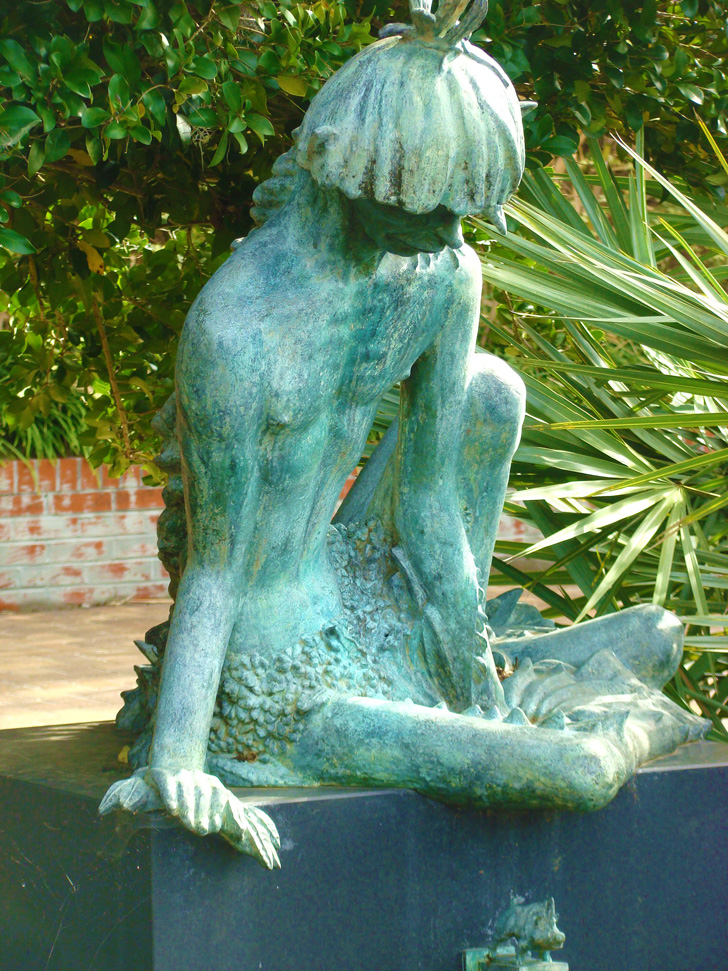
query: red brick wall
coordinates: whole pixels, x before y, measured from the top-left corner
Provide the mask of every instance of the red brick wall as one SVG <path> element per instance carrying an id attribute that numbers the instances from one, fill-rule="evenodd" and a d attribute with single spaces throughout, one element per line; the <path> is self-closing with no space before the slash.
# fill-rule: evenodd
<path id="1" fill-rule="evenodd" d="M 110 479 L 103 470 L 93 471 L 84 459 L 72 458 L 57 461 L 9 462 L 0 464 L 0 610 L 101 604 L 128 599 L 148 599 L 167 595 L 167 575 L 156 555 L 156 521 L 163 507 L 160 489 L 141 485 L 141 469 L 130 469 L 121 479 Z M 532 542 L 541 536 L 531 527 L 517 519 L 504 516 L 499 529 L 500 538 Z M 341 502 L 356 478 L 351 474 L 342 491 Z"/>
<path id="2" fill-rule="evenodd" d="M 57 461 L 7 462 L 0 465 L 0 609 L 12 609 L 105 603 L 130 598 L 142 599 L 166 595 L 166 574 L 156 556 L 156 520 L 163 506 L 160 489 L 142 486 L 140 469 L 132 469 L 120 479 L 110 479 L 103 470 L 93 471 L 84 459 L 70 458 Z"/>

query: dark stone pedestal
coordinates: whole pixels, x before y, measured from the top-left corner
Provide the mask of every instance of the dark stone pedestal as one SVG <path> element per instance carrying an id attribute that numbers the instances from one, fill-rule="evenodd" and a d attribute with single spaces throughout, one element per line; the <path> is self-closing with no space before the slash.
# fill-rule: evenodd
<path id="1" fill-rule="evenodd" d="M 268 808 L 282 835 L 282 871 L 267 872 L 251 859 L 237 855 L 217 838 L 195 839 L 163 819 L 97 818 L 96 803 L 118 772 L 117 754 L 123 742 L 108 724 L 0 732 L 0 970 L 10 971 L 457 971 L 463 949 L 486 945 L 489 925 L 514 893 L 533 901 L 554 896 L 567 945 L 553 957 L 569 962 L 570 971 L 727 971 L 728 959 L 728 746 L 699 742 L 644 769 L 605 810 L 589 815 L 553 813 L 487 813 L 448 808 L 410 792 L 335 789 L 240 791 L 245 799 Z"/>

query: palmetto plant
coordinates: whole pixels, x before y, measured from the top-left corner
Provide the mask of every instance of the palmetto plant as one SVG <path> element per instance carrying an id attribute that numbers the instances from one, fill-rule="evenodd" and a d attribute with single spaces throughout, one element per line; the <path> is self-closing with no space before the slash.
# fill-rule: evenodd
<path id="1" fill-rule="evenodd" d="M 533 589 L 559 613 L 574 620 L 649 601 L 676 611 L 687 625 L 685 662 L 669 691 L 713 720 L 716 732 L 728 740 L 722 718 L 728 715 L 728 295 L 728 240 L 726 210 L 692 198 L 653 169 L 632 148 L 621 146 L 634 159 L 634 173 L 615 178 L 595 143 L 590 176 L 573 161 L 567 161 L 567 177 L 559 178 L 542 171 L 529 175 L 507 213 L 518 230 L 482 249 L 483 274 L 499 307 L 487 325 L 489 344 L 499 343 L 528 386 L 527 420 L 510 481 L 516 490 L 509 509 L 537 525 L 546 538 L 535 544 L 499 543 L 496 565 L 507 577 Z M 512 563 L 514 557 L 533 560 L 523 571 Z M 475 229 L 493 238 L 492 229 L 475 221 Z M 728 164 L 714 145 L 720 165 L 728 172 Z M 661 203 L 652 208 L 650 198 L 663 194 Z"/>

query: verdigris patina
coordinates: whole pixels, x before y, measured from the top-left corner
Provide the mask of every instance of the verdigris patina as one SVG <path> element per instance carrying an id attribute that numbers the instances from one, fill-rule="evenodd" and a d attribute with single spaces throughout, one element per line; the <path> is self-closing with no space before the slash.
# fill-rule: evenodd
<path id="1" fill-rule="evenodd" d="M 554 899 L 528 904 L 520 897 L 513 897 L 510 904 L 496 919 L 489 947 L 469 949 L 463 953 L 463 971 L 510 971 L 517 968 L 525 968 L 529 971 L 570 971 L 567 963 L 553 961 L 551 952 L 564 947 L 565 935 L 558 927 Z"/>
<path id="2" fill-rule="evenodd" d="M 175 604 L 169 621 L 139 644 L 148 660 L 118 719 L 140 735 L 130 755 L 137 772 L 109 789 L 100 810 L 166 810 L 197 834 L 216 832 L 269 866 L 278 864 L 276 827 L 265 814 L 241 804 L 226 786 L 347 784 L 410 787 L 442 800 L 486 806 L 596 808 L 608 802 L 639 763 L 703 732 L 704 725 L 660 694 L 682 655 L 682 626 L 673 615 L 649 605 L 561 630 L 509 598 L 483 603 L 497 527 L 524 412 L 524 386 L 507 364 L 474 348 L 482 292 L 478 257 L 462 240 L 460 217 L 481 212 L 503 231 L 503 205 L 519 183 L 524 163 L 521 111 L 512 83 L 495 62 L 467 40 L 486 12 L 484 0 L 410 0 L 413 26 L 393 25 L 327 82 L 311 104 L 291 149 L 274 165 L 274 177 L 255 192 L 256 228 L 203 288 L 187 318 L 178 352 L 176 394 L 157 419 L 167 443 L 158 463 L 170 473 L 160 525 L 160 552 L 172 575 Z M 330 525 L 341 487 L 360 457 L 382 395 L 400 382 L 401 412 Z"/>

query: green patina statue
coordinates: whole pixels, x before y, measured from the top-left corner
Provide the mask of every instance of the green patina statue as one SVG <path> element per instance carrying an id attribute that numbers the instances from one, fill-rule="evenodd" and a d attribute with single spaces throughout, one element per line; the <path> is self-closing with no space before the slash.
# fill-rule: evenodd
<path id="1" fill-rule="evenodd" d="M 523 968 L 527 971 L 570 971 L 566 963 L 553 961 L 551 952 L 563 947 L 566 937 L 558 927 L 554 899 L 550 898 L 544 901 L 526 904 L 523 898 L 517 896 L 512 898 L 509 906 L 496 918 L 490 945 L 486 948 L 472 948 L 463 952 L 462 971 L 512 971 Z"/>
<path id="2" fill-rule="evenodd" d="M 503 361 L 475 349 L 481 290 L 479 259 L 461 235 L 461 217 L 482 212 L 503 232 L 503 205 L 518 185 L 525 162 L 520 108 L 513 85 L 495 62 L 467 41 L 486 13 L 484 0 L 411 1 L 412 26 L 394 25 L 332 77 L 314 99 L 289 150 L 254 196 L 257 227 L 202 289 L 187 318 L 178 352 L 176 393 L 157 419 L 167 443 L 158 463 L 170 473 L 159 530 L 160 553 L 172 576 L 173 612 L 139 644 L 148 660 L 117 721 L 140 736 L 130 753 L 135 775 L 110 787 L 100 811 L 164 809 L 197 834 L 216 832 L 270 866 L 278 865 L 276 827 L 264 813 L 243 805 L 226 786 L 350 785 L 410 787 L 441 800 L 477 805 L 592 809 L 606 804 L 640 763 L 704 732 L 704 723 L 671 703 L 659 690 L 676 671 L 682 648 L 682 624 L 662 608 L 644 606 L 561 630 L 509 596 L 484 604 L 496 531 L 524 412 L 524 385 Z M 401 411 L 331 524 L 339 492 L 361 455 L 381 397 L 400 382 Z"/>

